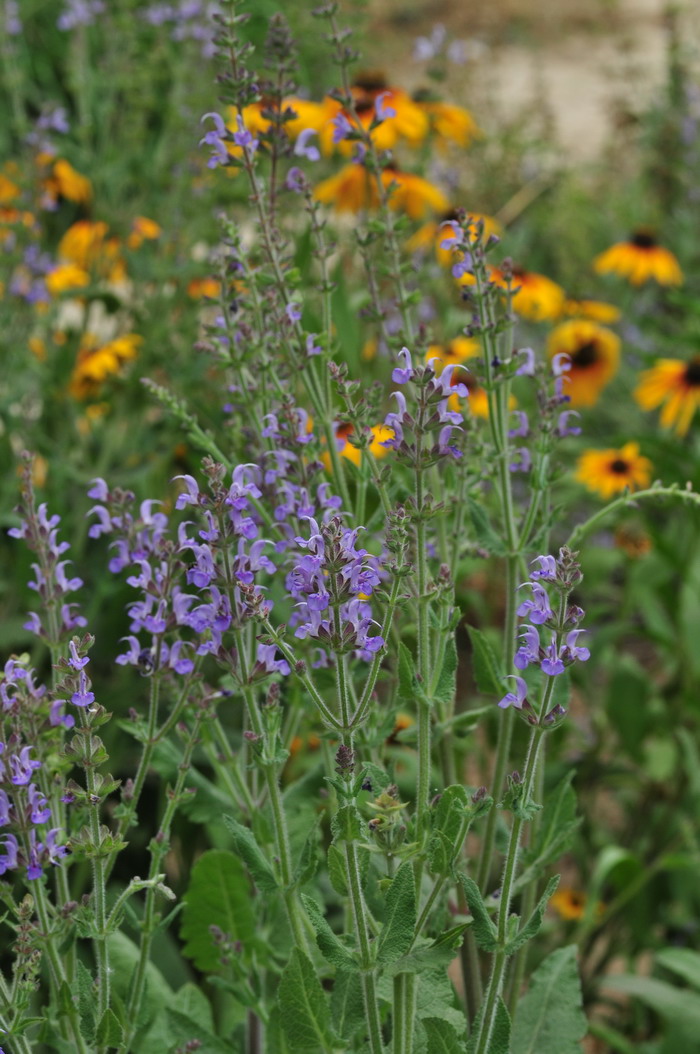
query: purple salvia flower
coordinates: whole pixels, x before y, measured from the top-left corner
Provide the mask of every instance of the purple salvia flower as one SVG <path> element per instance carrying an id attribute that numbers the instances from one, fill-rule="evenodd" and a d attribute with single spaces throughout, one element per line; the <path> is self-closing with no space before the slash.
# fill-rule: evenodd
<path id="1" fill-rule="evenodd" d="M 16 869 L 18 860 L 18 845 L 16 837 L 12 834 L 8 834 L 3 837 L 2 842 L 5 852 L 0 857 L 0 875 L 4 875 L 7 871 Z"/>
<path id="2" fill-rule="evenodd" d="M 532 590 L 532 597 L 524 600 L 516 610 L 519 617 L 528 617 L 534 625 L 542 625 L 555 617 L 550 606 L 547 591 L 537 582 L 528 582 L 519 587 L 529 586 Z"/>
<path id="3" fill-rule="evenodd" d="M 538 631 L 533 625 L 526 625 L 522 627 L 519 637 L 523 642 L 516 652 L 513 662 L 516 668 L 523 670 L 533 663 L 538 663 L 540 659 L 540 640 Z"/>
<path id="4" fill-rule="evenodd" d="M 580 435 L 582 431 L 581 427 L 574 425 L 569 425 L 568 421 L 570 417 L 579 418 L 580 414 L 574 410 L 566 410 L 559 414 L 558 421 L 555 430 L 555 434 L 561 438 Z"/>
<path id="5" fill-rule="evenodd" d="M 393 118 L 397 116 L 396 110 L 391 106 L 385 103 L 385 99 L 390 98 L 391 92 L 383 92 L 376 97 L 375 104 L 375 116 L 378 121 L 384 121 Z"/>
<path id="6" fill-rule="evenodd" d="M 406 364 L 405 367 L 395 367 L 392 373 L 392 380 L 394 383 L 403 384 L 413 379 L 415 372 L 413 368 L 411 354 L 407 348 L 403 347 L 397 356 L 404 359 Z"/>
<path id="7" fill-rule="evenodd" d="M 336 144 L 345 139 L 353 132 L 353 127 L 345 115 L 341 110 L 332 120 L 333 129 L 332 138 L 333 143 Z"/>
<path id="8" fill-rule="evenodd" d="M 89 683 L 83 670 L 81 670 L 79 676 L 79 684 L 78 689 L 71 695 L 71 702 L 78 707 L 86 707 L 91 705 L 95 700 L 95 696 L 93 692 L 89 690 Z"/>
<path id="9" fill-rule="evenodd" d="M 511 411 L 511 417 L 516 417 L 517 424 L 507 432 L 510 438 L 524 438 L 528 436 L 529 432 L 529 423 L 527 413 L 524 411 Z"/>
<path id="10" fill-rule="evenodd" d="M 502 699 L 497 704 L 500 708 L 505 709 L 512 705 L 516 709 L 521 710 L 527 695 L 527 684 L 523 679 L 514 675 L 510 675 L 505 679 L 513 679 L 516 683 L 516 687 L 515 691 L 506 693 Z"/>
<path id="11" fill-rule="evenodd" d="M 33 771 L 41 767 L 41 762 L 38 760 L 30 759 L 29 755 L 33 747 L 29 746 L 25 746 L 20 750 L 19 755 L 10 755 L 8 759 L 11 771 L 11 782 L 15 785 L 20 786 L 28 784 L 30 782 Z"/>
<path id="12" fill-rule="evenodd" d="M 516 354 L 524 357 L 524 362 L 515 370 L 515 375 L 533 376 L 535 372 L 535 354 L 532 348 L 527 347 L 517 350 Z"/>
<path id="13" fill-rule="evenodd" d="M 90 661 L 88 656 L 81 658 L 77 650 L 74 639 L 69 642 L 70 660 L 69 658 L 69 663 L 74 669 L 79 670 L 83 669 Z"/>
<path id="14" fill-rule="evenodd" d="M 301 311 L 299 305 L 294 302 L 291 302 L 286 305 L 285 310 L 288 319 L 292 324 L 301 320 Z"/>
<path id="15" fill-rule="evenodd" d="M 320 153 L 318 148 L 314 145 L 309 145 L 309 140 L 317 134 L 316 129 L 306 128 L 300 133 L 297 139 L 294 149 L 294 154 L 301 157 L 302 156 L 313 162 L 320 160 Z"/>
<path id="16" fill-rule="evenodd" d="M 539 579 L 553 582 L 557 580 L 557 568 L 555 558 L 551 555 L 540 555 L 532 560 L 530 564 L 540 564 L 539 569 L 531 572 L 529 577 L 533 580 Z"/>
<path id="17" fill-rule="evenodd" d="M 27 789 L 27 797 L 30 810 L 30 818 L 32 823 L 37 824 L 45 823 L 51 815 L 51 810 L 45 797 L 35 784 L 31 782 Z"/>
<path id="18" fill-rule="evenodd" d="M 568 633 L 566 637 L 562 653 L 565 658 L 573 660 L 586 661 L 590 658 L 590 652 L 588 648 L 577 646 L 576 642 L 580 634 L 586 632 L 585 630 L 576 629 Z"/>
<path id="19" fill-rule="evenodd" d="M 557 637 L 553 632 L 550 643 L 545 649 L 545 656 L 540 664 L 543 672 L 550 676 L 555 676 L 564 672 L 565 667 L 557 649 Z"/>

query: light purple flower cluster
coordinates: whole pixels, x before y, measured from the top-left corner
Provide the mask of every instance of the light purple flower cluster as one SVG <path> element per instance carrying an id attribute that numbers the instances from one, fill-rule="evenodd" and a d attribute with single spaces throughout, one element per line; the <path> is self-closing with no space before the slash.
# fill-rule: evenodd
<path id="1" fill-rule="evenodd" d="M 27 584 L 37 593 L 42 603 L 42 616 L 33 611 L 29 612 L 30 617 L 23 627 L 52 643 L 57 643 L 66 634 L 86 625 L 84 617 L 76 612 L 77 604 L 68 601 L 69 595 L 82 587 L 83 583 L 79 577 L 70 575 L 68 568 L 72 561 L 61 558 L 70 547 L 68 542 L 59 542 L 57 532 L 60 519 L 58 515 L 48 516 L 46 504 L 42 504 L 36 510 L 32 502 L 19 508 L 25 517 L 18 528 L 10 528 L 8 534 L 14 538 L 24 540 L 28 547 L 38 555 L 38 563 L 32 563 L 35 578 Z"/>
<path id="2" fill-rule="evenodd" d="M 535 664 L 549 677 L 560 675 L 576 661 L 587 661 L 591 652 L 577 642 L 584 631 L 576 627 L 585 614 L 580 607 L 568 604 L 568 594 L 581 577 L 578 565 L 570 552 L 563 548 L 557 558 L 551 555 L 543 555 L 535 558 L 529 580 L 519 588 L 528 588 L 529 594 L 517 608 L 518 616 L 529 621 L 522 625 L 519 636 L 520 644 L 514 658 L 514 666 L 522 671 Z M 510 676 L 516 683 L 515 691 L 507 693 L 498 704 L 503 709 L 511 705 L 521 710 L 527 697 L 527 686 L 523 678 Z M 554 612 L 548 590 L 544 582 L 564 599 L 563 611 Z M 547 635 L 546 644 L 541 643 L 540 626 Z"/>
<path id="3" fill-rule="evenodd" d="M 334 516 L 322 525 L 308 516 L 309 538 L 297 537 L 296 542 L 306 553 L 299 557 L 287 577 L 287 587 L 296 604 L 290 623 L 297 638 L 317 640 L 322 647 L 318 664 L 326 664 L 326 649 L 338 654 L 354 652 L 367 661 L 384 646 L 384 639 L 378 634 L 369 634 L 374 625 L 369 598 L 380 581 L 378 561 L 362 548 L 356 548 L 360 528 L 350 529 L 344 526 L 339 516 Z"/>
<path id="4" fill-rule="evenodd" d="M 415 414 L 409 411 L 405 394 L 399 391 L 391 393 L 399 408 L 387 414 L 384 424 L 393 430 L 394 436 L 382 444 L 392 448 L 418 466 L 427 467 L 444 457 L 461 458 L 462 452 L 453 441 L 453 432 L 461 431 L 462 415 L 448 409 L 448 399 L 453 395 L 468 398 L 468 388 L 462 383 L 453 383 L 453 373 L 457 367 L 453 364 L 446 365 L 438 377 L 431 365 L 414 367 L 409 349 L 405 347 L 398 353 L 405 365 L 395 367 L 392 373 L 392 381 L 401 385 L 414 381 L 418 390 L 418 406 Z M 430 447 L 422 442 L 424 436 L 431 440 Z M 413 433 L 412 439 L 405 434 Z"/>
<path id="5" fill-rule="evenodd" d="M 58 28 L 64 31 L 69 31 L 78 27 L 91 25 L 97 20 L 97 16 L 105 12 L 105 0 L 67 0 L 66 6 L 57 21 Z"/>
<path id="6" fill-rule="evenodd" d="M 0 696 L 3 722 L 6 726 L 4 742 L 0 742 L 0 828 L 9 828 L 0 835 L 0 875 L 19 868 L 26 868 L 27 879 L 37 879 L 47 863 L 56 864 L 68 853 L 65 846 L 57 844 L 59 828 L 44 829 L 51 817 L 51 810 L 44 794 L 35 781 L 35 774 L 41 767 L 35 747 L 22 741 L 18 732 L 22 716 L 31 710 L 34 722 L 46 717 L 47 694 L 45 688 L 34 685 L 34 672 L 11 657 L 0 674 Z M 51 725 L 64 724 L 70 728 L 74 719 L 61 717 L 62 701 L 52 703 L 48 716 Z"/>
<path id="7" fill-rule="evenodd" d="M 178 4 L 162 3 L 152 4 L 140 12 L 142 18 L 152 26 L 169 26 L 171 40 L 178 41 L 193 40 L 201 43 L 201 55 L 205 58 L 212 58 L 216 53 L 215 40 L 217 27 L 214 17 L 220 13 L 220 5 L 213 3 L 205 3 L 200 0 L 180 0 Z"/>

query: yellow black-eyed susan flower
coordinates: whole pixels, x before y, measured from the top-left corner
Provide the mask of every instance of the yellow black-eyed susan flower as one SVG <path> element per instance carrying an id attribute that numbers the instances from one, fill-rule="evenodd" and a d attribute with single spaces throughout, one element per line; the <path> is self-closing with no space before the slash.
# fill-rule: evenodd
<path id="1" fill-rule="evenodd" d="M 414 96 L 414 101 L 427 117 L 430 130 L 438 147 L 445 148 L 449 143 L 464 149 L 482 134 L 472 114 L 467 110 L 459 106 L 439 100 L 426 91 L 419 91 Z M 407 134 L 406 138 L 414 145 L 419 145 L 420 141 L 412 140 Z"/>
<path id="2" fill-rule="evenodd" d="M 641 229 L 632 234 L 628 241 L 617 243 L 595 258 L 593 264 L 595 271 L 600 274 L 615 274 L 625 279 L 637 287 L 652 279 L 661 285 L 680 285 L 683 280 L 683 275 L 677 259 L 671 251 L 659 244 L 652 231 Z"/>
<path id="3" fill-rule="evenodd" d="M 336 211 L 357 213 L 364 210 L 371 211 L 379 206 L 379 195 L 376 181 L 364 166 L 352 163 L 343 167 L 340 172 L 318 184 L 314 192 L 317 199 L 334 207 Z M 421 219 L 431 211 L 445 211 L 447 204 L 447 199 L 441 190 L 420 176 L 388 167 L 381 172 L 381 179 L 384 186 L 389 192 L 389 205 L 393 210 L 406 212 L 411 218 Z"/>
<path id="4" fill-rule="evenodd" d="M 341 456 L 347 459 L 355 465 L 359 467 L 363 452 L 349 440 L 354 431 L 353 425 L 348 422 L 338 426 L 335 433 L 338 450 Z M 393 429 L 381 423 L 370 427 L 371 439 L 369 446 L 369 451 L 375 458 L 380 459 L 389 453 L 390 448 L 382 444 L 395 436 Z M 331 461 L 330 456 L 327 451 L 322 454 L 322 459 L 327 470 L 331 471 Z"/>
<path id="5" fill-rule="evenodd" d="M 627 489 L 632 490 L 647 487 L 651 480 L 652 462 L 640 454 L 638 442 L 629 442 L 620 449 L 592 450 L 585 451 L 578 460 L 575 478 L 593 492 L 607 499 Z"/>
<path id="6" fill-rule="evenodd" d="M 551 358 L 561 353 L 568 355 L 571 361 L 571 368 L 566 374 L 564 393 L 570 397 L 571 406 L 593 406 L 601 392 L 618 370 L 620 356 L 620 340 L 614 332 L 591 321 L 583 319 L 574 319 L 561 324 L 554 329 L 548 339 L 548 352 Z"/>
<path id="7" fill-rule="evenodd" d="M 642 409 L 651 410 L 663 405 L 660 422 L 663 427 L 672 428 L 680 435 L 686 434 L 700 401 L 700 354 L 687 361 L 672 359 L 659 359 L 653 367 L 642 374 L 640 382 L 634 393 L 634 397 Z"/>
<path id="8" fill-rule="evenodd" d="M 536 272 L 530 272 L 521 267 L 513 267 L 512 272 L 513 277 L 511 287 L 517 289 L 512 302 L 513 309 L 522 317 L 535 321 L 555 320 L 560 317 L 565 299 L 565 294 L 563 288 L 546 276 Z M 497 268 L 493 268 L 491 275 L 492 280 L 502 288 L 507 288 L 507 281 L 503 272 Z"/>
<path id="9" fill-rule="evenodd" d="M 92 186 L 90 180 L 77 171 L 66 159 L 59 159 L 54 162 L 51 173 L 44 182 L 44 191 L 54 202 L 60 197 L 78 204 L 89 204 L 92 198 Z"/>
<path id="10" fill-rule="evenodd" d="M 45 285 L 51 296 L 57 296 L 63 292 L 83 288 L 89 285 L 90 276 L 83 268 L 72 262 L 61 263 L 45 276 Z"/>
<path id="11" fill-rule="evenodd" d="M 94 271 L 101 277 L 113 282 L 122 281 L 126 274 L 126 267 L 121 253 L 119 240 L 115 237 L 107 237 L 108 225 L 102 221 L 79 220 L 65 232 L 58 245 L 58 255 L 61 261 L 69 261 L 88 271 Z"/>
<path id="12" fill-rule="evenodd" d="M 20 196 L 21 192 L 20 187 L 0 171 L 0 205 L 5 206 Z"/>
<path id="13" fill-rule="evenodd" d="M 132 222 L 130 233 L 127 238 L 127 244 L 130 249 L 138 249 L 146 240 L 155 240 L 159 238 L 162 232 L 160 225 L 155 221 L 147 217 L 141 216 L 136 216 Z"/>
<path id="14" fill-rule="evenodd" d="M 566 921 L 572 921 L 581 919 L 585 912 L 587 898 L 586 894 L 582 892 L 569 887 L 564 887 L 556 890 L 550 900 L 550 905 L 557 913 L 560 917 Z"/>

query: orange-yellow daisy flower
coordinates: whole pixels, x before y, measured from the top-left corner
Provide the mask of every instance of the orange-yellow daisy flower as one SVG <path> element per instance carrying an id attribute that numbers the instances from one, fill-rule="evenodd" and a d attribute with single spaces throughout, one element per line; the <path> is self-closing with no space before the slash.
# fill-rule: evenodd
<path id="1" fill-rule="evenodd" d="M 591 450 L 584 452 L 578 460 L 575 478 L 593 492 L 598 494 L 605 500 L 627 489 L 632 490 L 649 486 L 651 480 L 652 462 L 639 454 L 639 443 L 631 442 L 624 445 L 621 449 Z"/>
<path id="2" fill-rule="evenodd" d="M 339 454 L 357 466 L 361 464 L 362 451 L 350 442 L 349 438 L 355 429 L 349 422 L 336 427 L 336 441 L 343 444 L 339 449 Z M 390 448 L 382 444 L 395 436 L 393 429 L 383 424 L 378 424 L 370 428 L 372 438 L 369 445 L 369 451 L 377 459 L 385 457 L 389 452 Z M 327 470 L 331 470 L 331 461 L 330 456 L 326 450 L 321 457 Z"/>
<path id="3" fill-rule="evenodd" d="M 59 196 L 79 204 L 88 204 L 92 198 L 92 186 L 90 180 L 81 174 L 65 159 L 59 159 L 54 163 L 51 176 L 45 182 L 45 188 L 48 194 L 55 198 Z"/>
<path id="4" fill-rule="evenodd" d="M 461 148 L 466 148 L 477 138 L 483 134 L 469 111 L 456 105 L 433 99 L 428 97 L 422 98 L 420 94 L 414 99 L 416 103 L 428 118 L 430 129 L 438 146 L 444 148 L 449 144 L 453 144 Z M 413 140 L 407 136 L 412 145 L 418 145 L 422 140 Z"/>
<path id="5" fill-rule="evenodd" d="M 559 915 L 563 920 L 568 921 L 580 920 L 585 915 L 588 898 L 587 893 L 568 887 L 559 887 L 550 899 L 550 905 Z M 602 915 L 604 908 L 603 903 L 597 903 L 595 911 L 596 916 Z"/>
<path id="6" fill-rule="evenodd" d="M 200 278 L 194 278 L 188 283 L 187 290 L 187 295 L 194 299 L 199 299 L 203 298 L 214 299 L 218 298 L 221 292 L 221 283 L 218 278 L 211 276 Z"/>
<path id="7" fill-rule="evenodd" d="M 142 216 L 137 216 L 132 222 L 132 226 L 131 231 L 127 238 L 127 244 L 130 249 L 138 249 L 145 240 L 154 240 L 158 238 L 162 232 L 160 225 L 153 220 Z"/>
<path id="8" fill-rule="evenodd" d="M 567 298 L 563 305 L 562 312 L 564 316 L 589 319 L 604 324 L 612 324 L 620 320 L 621 312 L 617 306 L 596 300 Z"/>
<path id="9" fill-rule="evenodd" d="M 102 221 L 79 220 L 65 232 L 58 245 L 58 256 L 63 260 L 74 263 L 85 270 L 95 270 L 101 276 L 111 281 L 120 281 L 125 277 L 126 271 L 125 265 L 120 253 L 119 241 L 115 237 L 107 238 L 108 226 Z"/>
<path id="10" fill-rule="evenodd" d="M 595 258 L 593 264 L 595 271 L 600 274 L 613 273 L 628 280 L 633 285 L 638 286 L 652 279 L 662 285 L 680 285 L 683 280 L 683 275 L 677 259 L 671 251 L 660 245 L 650 231 L 642 229 L 636 232 L 625 242 L 617 243 Z"/>
<path id="11" fill-rule="evenodd" d="M 135 358 L 143 338 L 135 334 L 127 334 L 101 345 L 94 336 L 88 333 L 84 337 L 78 353 L 69 388 L 72 395 L 78 399 L 85 399 L 95 394 L 101 384 L 111 375 L 117 374 L 125 363 Z"/>
<path id="12" fill-rule="evenodd" d="M 84 269 L 71 262 L 60 264 L 46 275 L 45 282 L 47 289 L 51 296 L 56 296 L 65 291 L 86 287 L 90 281 L 90 276 Z"/>
<path id="13" fill-rule="evenodd" d="M 0 173 L 0 205 L 7 205 L 21 194 L 20 187 L 2 173 Z"/>
<path id="14" fill-rule="evenodd" d="M 571 368 L 565 374 L 564 393 L 570 397 L 571 406 L 593 406 L 601 392 L 618 370 L 620 355 L 620 340 L 614 332 L 591 321 L 583 319 L 574 319 L 561 324 L 552 331 L 548 339 L 548 353 L 551 358 L 559 354 L 567 354 L 571 361 Z"/>
<path id="15" fill-rule="evenodd" d="M 687 361 L 671 359 L 658 359 L 654 367 L 644 372 L 634 393 L 634 398 L 643 410 L 652 410 L 664 404 L 659 421 L 663 427 L 674 428 L 677 434 L 686 435 L 696 410 L 700 403 L 700 354 Z"/>
<path id="16" fill-rule="evenodd" d="M 375 210 L 379 204 L 379 196 L 376 181 L 364 166 L 352 163 L 343 168 L 335 175 L 319 183 L 314 190 L 317 199 L 334 207 L 336 211 L 357 213 L 363 210 Z M 393 168 L 385 168 L 380 175 L 384 186 L 389 192 L 389 205 L 392 209 L 406 212 L 411 218 L 420 219 L 430 210 L 441 211 L 446 208 L 447 200 L 441 190 L 415 174 L 401 172 Z"/>
<path id="17" fill-rule="evenodd" d="M 513 277 L 511 287 L 517 290 L 512 300 L 513 309 L 522 317 L 535 321 L 555 320 L 560 317 L 565 299 L 565 294 L 563 288 L 544 275 L 534 272 L 530 272 L 520 267 L 514 267 L 512 271 Z M 492 280 L 502 288 L 507 288 L 507 282 L 501 269 L 493 268 L 491 275 Z"/>

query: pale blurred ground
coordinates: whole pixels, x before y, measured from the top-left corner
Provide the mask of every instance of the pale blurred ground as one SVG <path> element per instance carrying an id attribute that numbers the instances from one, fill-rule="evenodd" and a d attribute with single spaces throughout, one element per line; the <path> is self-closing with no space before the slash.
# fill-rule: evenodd
<path id="1" fill-rule="evenodd" d="M 685 0 L 673 5 L 661 0 L 431 0 L 370 0 L 370 38 L 379 42 L 373 61 L 384 66 L 397 82 L 412 89 L 422 83 L 422 66 L 411 59 L 412 41 L 440 22 L 448 28 L 448 39 L 464 39 L 485 45 L 481 55 L 450 75 L 450 86 L 458 91 L 460 102 L 469 102 L 477 117 L 485 112 L 497 119 L 538 109 L 555 138 L 572 161 L 593 161 L 608 142 L 617 124 L 645 108 L 664 84 L 667 59 L 669 11 L 678 22 L 683 49 L 689 61 L 697 68 L 700 49 L 700 0 Z"/>

